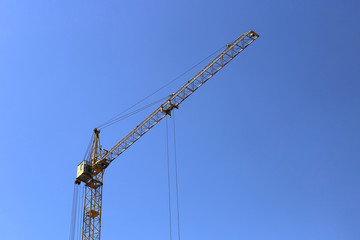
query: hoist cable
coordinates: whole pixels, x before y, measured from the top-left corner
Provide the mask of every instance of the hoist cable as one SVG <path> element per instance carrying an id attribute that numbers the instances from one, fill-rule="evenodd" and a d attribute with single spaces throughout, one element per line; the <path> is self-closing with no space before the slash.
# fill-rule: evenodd
<path id="1" fill-rule="evenodd" d="M 71 216 L 70 227 L 69 240 L 73 240 L 73 226 L 74 210 L 74 206 L 75 190 L 76 184 L 74 184 L 73 195 L 72 209 Z"/>
<path id="2" fill-rule="evenodd" d="M 77 235 L 77 240 L 79 240 L 80 227 L 80 223 L 81 207 L 81 185 L 78 185 L 78 187 L 80 190 L 79 194 L 78 195 L 78 204 L 77 219 L 76 234 L 77 232 L 76 237 Z"/>
<path id="3" fill-rule="evenodd" d="M 93 138 L 94 138 L 94 133 L 92 133 L 91 138 L 90 138 L 88 146 L 84 156 L 84 160 L 88 160 L 88 157 L 90 156 L 88 156 L 90 152 L 91 147 Z"/>
<path id="4" fill-rule="evenodd" d="M 76 184 L 75 189 L 76 187 L 75 196 L 75 200 L 74 207 L 75 205 L 74 214 L 74 218 L 73 229 L 73 234 L 75 239 L 76 228 L 77 212 L 78 192 L 78 188 Z"/>
<path id="5" fill-rule="evenodd" d="M 97 128 L 99 129 L 103 129 L 118 122 L 127 118 L 148 108 L 162 101 L 163 101 L 169 97 L 170 96 L 166 96 L 166 97 L 160 99 L 154 102 L 144 106 L 127 114 L 120 116 L 117 118 L 112 120 L 105 124 L 102 124 L 102 127 Z"/>
<path id="6" fill-rule="evenodd" d="M 175 122 L 175 111 L 172 112 L 173 120 L 173 128 L 174 146 L 174 154 L 175 166 L 176 186 L 176 190 L 177 208 L 177 214 L 178 232 L 178 240 L 180 240 L 180 228 L 179 205 L 179 201 L 178 184 L 178 168 L 177 161 L 176 144 L 176 139 Z"/>
<path id="7" fill-rule="evenodd" d="M 72 209 L 72 213 L 70 227 L 70 233 L 69 238 L 70 240 L 74 240 L 75 229 L 76 223 L 76 219 L 77 203 L 77 199 L 78 191 L 77 184 L 74 184 L 73 199 Z"/>
<path id="8" fill-rule="evenodd" d="M 171 199 L 170 182 L 170 168 L 169 151 L 169 139 L 168 134 L 169 136 L 168 125 L 168 118 L 166 115 L 166 134 L 167 152 L 167 161 L 168 179 L 168 187 L 169 209 L 169 224 L 170 232 L 169 230 L 170 236 L 170 240 L 172 240 L 172 232 L 171 215 Z"/>
<path id="9" fill-rule="evenodd" d="M 81 240 L 82 228 L 83 211 L 83 207 L 84 191 L 84 185 L 80 185 L 79 188 L 80 186 L 79 203 L 79 208 L 78 225 L 78 240 Z"/>
<path id="10" fill-rule="evenodd" d="M 79 216 L 78 212 L 79 206 L 78 207 L 79 201 L 79 193 L 78 193 L 76 198 L 77 204 L 75 218 L 76 219 L 75 224 L 75 228 L 74 232 L 75 238 L 73 239 L 77 240 L 78 238 L 77 239 L 78 234 L 77 236 L 78 232 L 78 214 Z M 79 190 L 79 185 L 76 186 L 78 190 L 77 191 Z"/>
<path id="11" fill-rule="evenodd" d="M 102 124 L 97 127 L 99 129 L 104 128 L 103 126 L 107 125 L 115 119 L 139 104 L 152 96 L 171 84 L 189 72 L 198 66 L 211 57 L 224 48 L 226 46 L 223 46 L 217 50 L 199 62 L 187 70 L 170 81 L 155 91 L 145 97 L 129 107 L 113 117 L 109 119 L 109 120 Z"/>
<path id="12" fill-rule="evenodd" d="M 82 229 L 84 224 L 83 221 L 84 223 L 85 207 L 85 185 L 83 185 L 82 196 L 82 204 L 81 219 L 81 224 L 80 228 L 81 228 L 80 238 L 79 240 L 83 239 L 82 238 Z"/>
<path id="13" fill-rule="evenodd" d="M 77 211 L 78 207 L 77 209 L 78 205 L 77 206 L 78 202 L 78 186 L 76 183 L 76 191 L 75 206 L 75 210 L 74 225 L 74 233 L 76 237 L 76 235 L 77 231 L 76 233 L 77 219 Z"/>

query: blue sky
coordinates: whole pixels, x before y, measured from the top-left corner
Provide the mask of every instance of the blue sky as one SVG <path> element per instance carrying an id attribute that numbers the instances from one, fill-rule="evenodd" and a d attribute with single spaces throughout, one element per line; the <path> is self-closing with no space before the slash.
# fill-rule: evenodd
<path id="1" fill-rule="evenodd" d="M 182 239 L 232 240 L 243 239 L 260 240 L 301 239 L 354 240 L 360 237 L 360 190 L 359 186 L 360 154 L 360 112 L 359 108 L 360 24 L 358 1 L 201 1 L 109 1 L 79 0 L 15 1 L 1 0 L 0 5 L 0 62 L 1 142 L 3 185 L 0 212 L 1 239 L 68 239 L 73 187 L 77 164 L 82 160 L 92 129 L 177 76 L 223 45 L 253 28 L 261 37 L 182 104 L 176 112 L 177 152 L 179 167 L 180 218 Z M 106 172 L 104 182 L 102 239 L 169 239 L 168 219 L 165 121 L 164 120 L 117 159 Z M 100 135 L 103 147 L 109 149 L 148 114 L 150 110 L 102 131 Z M 172 93 L 192 76 L 193 71 L 162 91 L 149 102 Z"/>

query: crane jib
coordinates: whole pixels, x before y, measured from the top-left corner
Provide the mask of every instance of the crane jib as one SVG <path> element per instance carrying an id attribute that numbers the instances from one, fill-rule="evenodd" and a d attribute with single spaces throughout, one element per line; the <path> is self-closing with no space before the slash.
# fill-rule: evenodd
<path id="1" fill-rule="evenodd" d="M 235 57 L 255 40 L 260 36 L 251 29 L 250 31 L 242 35 L 234 41 L 227 45 L 226 49 L 223 51 L 216 57 L 205 67 L 197 74 L 185 84 L 167 100 L 136 127 L 113 147 L 109 151 L 103 150 L 100 154 L 99 160 L 95 162 L 93 167 L 94 171 L 93 174 L 96 174 L 103 170 L 117 157 L 121 154 L 142 136 L 166 116 L 171 114 L 171 112 L 174 108 L 178 108 L 179 104 L 182 102 L 213 76 Z"/>
<path id="2" fill-rule="evenodd" d="M 102 202 L 103 179 L 104 171 L 114 159 L 124 152 L 128 148 L 166 116 L 171 115 L 173 108 L 178 108 L 180 104 L 240 53 L 255 40 L 260 36 L 253 31 L 249 31 L 241 36 L 231 43 L 227 44 L 225 49 L 198 73 L 173 94 L 153 112 L 115 145 L 108 151 L 101 148 L 99 136 L 100 130 L 94 128 L 94 136 L 89 154 L 89 158 L 81 163 L 78 167 L 75 184 L 85 183 L 83 207 L 82 232 L 82 240 L 100 240 L 101 224 Z"/>

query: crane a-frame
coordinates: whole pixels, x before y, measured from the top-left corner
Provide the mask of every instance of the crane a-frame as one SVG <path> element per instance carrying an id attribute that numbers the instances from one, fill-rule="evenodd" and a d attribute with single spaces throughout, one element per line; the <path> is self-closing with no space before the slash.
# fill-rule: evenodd
<path id="1" fill-rule="evenodd" d="M 173 94 L 153 112 L 115 145 L 109 150 L 102 149 L 99 136 L 100 130 L 94 128 L 94 135 L 90 152 L 89 157 L 79 164 L 77 170 L 76 184 L 85 183 L 84 204 L 82 223 L 82 240 L 100 240 L 101 223 L 102 201 L 103 179 L 104 172 L 111 162 L 121 154 L 167 115 L 171 115 L 172 110 L 177 107 L 188 97 L 226 65 L 255 40 L 260 36 L 251 30 L 243 34 L 234 41 L 226 45 L 226 48 L 205 67 L 178 90 Z"/>

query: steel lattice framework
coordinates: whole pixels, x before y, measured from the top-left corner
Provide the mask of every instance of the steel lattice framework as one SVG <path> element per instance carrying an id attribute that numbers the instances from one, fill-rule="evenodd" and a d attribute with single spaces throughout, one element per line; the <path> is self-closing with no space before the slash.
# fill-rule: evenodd
<path id="1" fill-rule="evenodd" d="M 99 137 L 99 132 L 96 128 L 89 158 L 86 163 L 90 165 L 89 174 L 85 177 L 86 173 L 77 178 L 76 183 L 85 182 L 84 216 L 83 217 L 82 240 L 100 240 L 102 200 L 103 176 L 105 170 L 113 160 L 121 154 L 147 132 L 159 122 L 167 115 L 171 115 L 172 110 L 175 108 L 199 88 L 247 47 L 260 36 L 251 30 L 243 34 L 231 43 L 227 44 L 226 48 L 205 67 L 185 84 L 176 92 L 172 95 L 152 113 L 113 147 L 108 151 L 101 148 Z"/>

